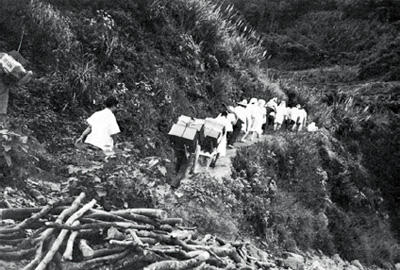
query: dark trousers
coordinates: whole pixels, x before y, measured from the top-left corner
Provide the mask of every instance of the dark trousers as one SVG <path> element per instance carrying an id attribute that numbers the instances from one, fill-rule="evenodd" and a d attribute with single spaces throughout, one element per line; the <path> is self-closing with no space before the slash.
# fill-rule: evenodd
<path id="1" fill-rule="evenodd" d="M 233 145 L 236 141 L 239 135 L 242 128 L 243 122 L 239 119 L 238 119 L 236 124 L 233 126 L 233 130 L 231 135 L 228 141 L 228 145 Z"/>

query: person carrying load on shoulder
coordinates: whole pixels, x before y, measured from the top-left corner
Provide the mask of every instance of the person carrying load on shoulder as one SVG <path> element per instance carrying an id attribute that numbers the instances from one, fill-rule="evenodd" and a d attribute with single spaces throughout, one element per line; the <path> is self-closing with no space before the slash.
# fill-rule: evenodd
<path id="1" fill-rule="evenodd" d="M 87 119 L 88 127 L 84 131 L 80 137 L 76 140 L 76 144 L 84 143 L 89 144 L 93 146 L 102 150 L 106 155 L 110 155 L 114 154 L 114 138 L 116 134 L 120 133 L 120 129 L 115 117 L 114 113 L 117 109 L 118 101 L 114 96 L 111 96 L 106 99 L 105 104 L 106 108 L 100 111 L 94 113 Z"/>
<path id="2" fill-rule="evenodd" d="M 217 161 L 219 157 L 221 157 L 226 156 L 227 140 L 227 130 L 231 129 L 232 124 L 228 117 L 229 114 L 228 111 L 223 111 L 222 113 L 217 116 L 214 120 L 224 126 L 225 128 L 222 133 L 221 138 L 217 147 L 216 151 L 217 151 L 216 155 L 214 159 L 210 165 L 210 167 L 215 167 Z"/>
<path id="3" fill-rule="evenodd" d="M 239 136 L 243 126 L 245 126 L 245 130 L 248 130 L 248 126 L 250 121 L 249 116 L 246 110 L 247 104 L 247 100 L 245 99 L 239 102 L 238 102 L 236 107 L 228 106 L 227 108 L 228 112 L 233 113 L 236 117 L 236 121 L 233 125 L 233 130 L 231 135 L 228 141 L 228 147 L 230 148 L 234 148 L 234 144 L 237 140 L 238 136 Z"/>
<path id="4" fill-rule="evenodd" d="M 28 71 L 23 67 L 28 61 L 23 58 L 20 53 L 16 51 L 12 51 L 8 53 L 0 52 L 0 125 L 2 125 L 5 121 L 8 107 L 9 93 L 11 87 L 17 85 L 22 85 L 28 83 L 31 79 L 33 74 L 32 71 Z"/>
<path id="5" fill-rule="evenodd" d="M 199 119 L 195 119 L 187 116 L 181 115 L 178 120 L 177 123 L 172 126 L 168 134 L 171 142 L 171 145 L 174 150 L 175 155 L 176 159 L 176 163 L 175 170 L 177 174 L 175 178 L 170 185 L 174 188 L 179 187 L 181 180 L 186 177 L 190 173 L 196 173 L 197 160 L 199 156 L 200 150 L 200 144 L 203 138 L 203 132 L 204 120 Z"/>

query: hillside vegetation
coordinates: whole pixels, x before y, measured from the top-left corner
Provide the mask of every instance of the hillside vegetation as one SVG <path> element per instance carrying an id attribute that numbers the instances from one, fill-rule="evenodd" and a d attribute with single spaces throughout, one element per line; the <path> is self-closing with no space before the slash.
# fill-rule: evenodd
<path id="1" fill-rule="evenodd" d="M 139 0 L 135 1 L 73 0 L 3 0 L 0 12 L 0 49 L 5 52 L 20 48 L 21 53 L 29 62 L 28 69 L 34 70 L 35 78 L 27 86 L 11 88 L 9 119 L 0 139 L 0 186 L 14 186 L 29 193 L 29 183 L 41 180 L 66 184 L 67 195 L 75 195 L 82 191 L 99 200 L 105 209 L 139 206 L 160 206 L 183 216 L 189 225 L 199 226 L 202 233 L 216 233 L 229 238 L 248 237 L 276 252 L 316 249 L 330 255 L 337 253 L 349 260 L 358 259 L 366 264 L 376 264 L 388 268 L 400 260 L 399 241 L 400 229 L 399 186 L 399 82 L 400 53 L 398 1 L 294 0 L 290 1 L 232 0 Z M 174 176 L 173 167 L 174 155 L 166 133 L 180 114 L 201 118 L 217 116 L 222 103 L 231 104 L 244 98 L 258 97 L 267 100 L 275 96 L 288 100 L 288 105 L 303 104 L 321 131 L 314 134 L 276 133 L 273 140 L 239 150 L 233 161 L 232 178 L 217 180 L 198 175 L 188 184 L 184 184 L 176 197 L 168 184 Z M 111 93 L 119 99 L 121 106 L 116 114 L 121 130 L 116 158 L 101 164 L 95 155 L 76 149 L 74 142 L 85 127 L 84 119 L 103 106 L 103 102 Z M 275 192 L 268 187 L 273 179 L 279 188 Z"/>

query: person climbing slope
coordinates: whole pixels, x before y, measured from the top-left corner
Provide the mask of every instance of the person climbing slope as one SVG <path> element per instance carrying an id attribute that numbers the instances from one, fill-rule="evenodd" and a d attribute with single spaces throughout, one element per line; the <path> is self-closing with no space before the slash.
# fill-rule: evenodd
<path id="1" fill-rule="evenodd" d="M 257 105 L 255 109 L 255 115 L 253 125 L 251 129 L 252 134 L 250 140 L 252 141 L 256 138 L 254 137 L 260 138 L 262 134 L 263 128 L 262 130 L 262 125 L 264 124 L 266 117 L 266 115 L 265 100 L 261 99 L 259 99 Z"/>
<path id="2" fill-rule="evenodd" d="M 89 125 L 76 142 L 77 144 L 83 142 L 94 146 L 101 149 L 107 155 L 113 154 L 114 142 L 113 136 L 119 133 L 120 129 L 116 120 L 114 113 L 118 105 L 118 101 L 115 97 L 111 96 L 106 99 L 105 104 L 106 108 L 91 115 L 87 120 L 88 125 Z"/>
<path id="3" fill-rule="evenodd" d="M 217 153 L 215 158 L 210 165 L 210 167 L 215 167 L 217 161 L 219 157 L 224 156 L 226 155 L 227 141 L 227 134 L 226 130 L 230 130 L 232 125 L 231 122 L 228 117 L 228 111 L 224 111 L 215 118 L 215 121 L 225 126 L 225 131 L 222 135 L 222 137 L 217 147 Z"/>
<path id="4" fill-rule="evenodd" d="M 239 102 L 238 102 L 236 107 L 232 107 L 230 106 L 227 108 L 229 112 L 233 113 L 236 117 L 237 121 L 236 122 L 233 126 L 233 130 L 231 135 L 228 141 L 228 146 L 229 148 L 233 148 L 236 141 L 243 127 L 248 125 L 250 120 L 247 113 L 246 109 L 247 105 L 247 100 L 245 99 Z M 247 126 L 245 129 L 248 130 Z"/>
<path id="5" fill-rule="evenodd" d="M 253 133 L 253 126 L 255 122 L 258 111 L 258 102 L 257 98 L 251 98 L 251 99 L 248 106 L 247 105 L 246 109 L 248 116 L 249 123 L 241 140 L 241 142 L 246 142 L 247 137 L 251 134 Z"/>
<path id="6" fill-rule="evenodd" d="M 277 108 L 274 125 L 274 131 L 277 131 L 281 129 L 281 126 L 288 116 L 287 108 L 286 106 L 286 102 L 282 100 Z"/>
<path id="7" fill-rule="evenodd" d="M 275 97 L 270 100 L 269 100 L 265 106 L 266 106 L 266 113 L 267 117 L 266 122 L 264 129 L 265 134 L 271 125 L 273 127 L 276 115 L 278 104 L 277 105 L 278 100 L 279 99 Z"/>

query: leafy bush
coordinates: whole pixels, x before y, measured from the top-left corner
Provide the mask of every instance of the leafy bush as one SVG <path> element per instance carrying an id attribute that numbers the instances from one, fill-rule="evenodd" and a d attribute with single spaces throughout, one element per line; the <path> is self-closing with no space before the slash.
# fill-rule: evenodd
<path id="1" fill-rule="evenodd" d="M 370 264 L 382 265 L 385 260 L 392 261 L 399 256 L 394 235 L 390 232 L 387 220 L 381 218 L 388 212 L 380 205 L 375 203 L 381 199 L 382 194 L 374 189 L 375 184 L 372 177 L 365 173 L 365 169 L 340 144 L 325 131 L 313 134 L 309 133 L 286 134 L 283 138 L 271 138 L 268 142 L 262 143 L 240 151 L 233 161 L 236 176 L 246 179 L 248 183 L 248 189 L 253 197 L 243 201 L 252 212 L 253 224 L 258 224 L 256 233 L 272 246 L 285 250 L 294 250 L 298 248 L 306 250 L 310 248 L 322 250 L 326 254 L 340 253 L 342 257 L 352 260 L 356 258 Z M 268 181 L 275 180 L 278 188 L 275 196 L 271 197 L 268 192 Z M 381 259 L 382 253 L 385 259 Z"/>

